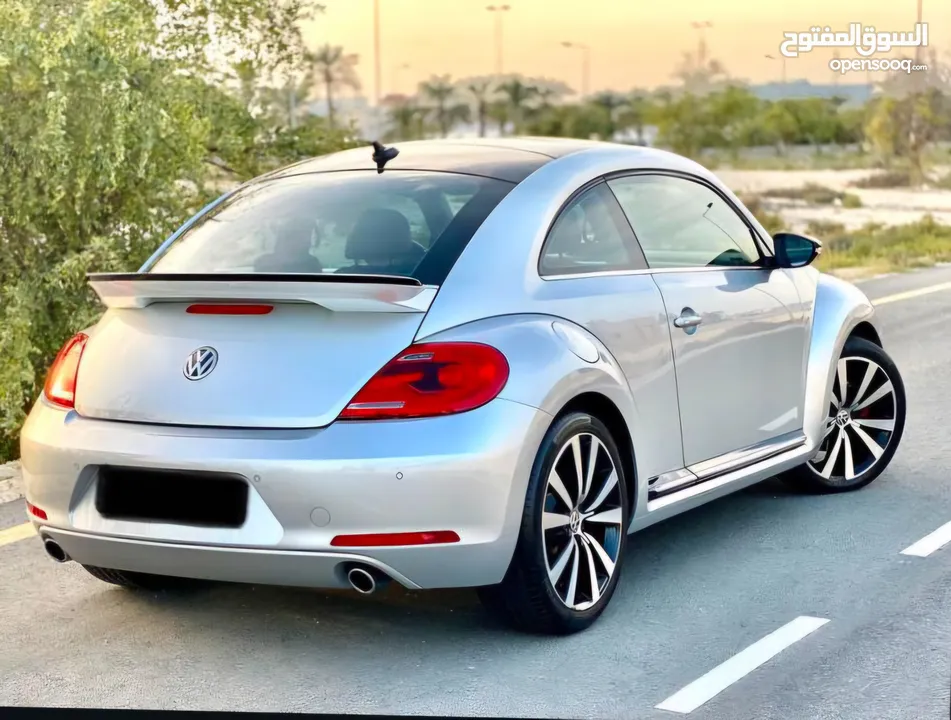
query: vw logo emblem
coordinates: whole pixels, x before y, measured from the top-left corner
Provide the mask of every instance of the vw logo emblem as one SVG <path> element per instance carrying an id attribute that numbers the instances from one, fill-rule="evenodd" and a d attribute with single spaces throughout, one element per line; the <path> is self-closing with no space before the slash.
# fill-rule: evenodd
<path id="1" fill-rule="evenodd" d="M 205 346 L 192 351 L 187 358 L 183 368 L 183 372 L 186 378 L 193 381 L 201 380 L 209 375 L 216 367 L 218 360 L 218 353 L 213 347 Z"/>

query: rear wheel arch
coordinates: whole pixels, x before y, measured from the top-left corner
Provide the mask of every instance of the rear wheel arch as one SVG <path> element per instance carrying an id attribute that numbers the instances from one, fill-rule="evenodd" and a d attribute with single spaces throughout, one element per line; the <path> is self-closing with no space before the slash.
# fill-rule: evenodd
<path id="1" fill-rule="evenodd" d="M 622 413 L 613 401 L 599 392 L 589 391 L 576 396 L 563 406 L 555 415 L 552 425 L 565 415 L 575 412 L 586 413 L 598 419 L 606 426 L 618 448 L 621 457 L 622 467 L 630 505 L 630 517 L 634 516 L 637 499 L 637 479 L 634 447 L 630 431 Z"/>

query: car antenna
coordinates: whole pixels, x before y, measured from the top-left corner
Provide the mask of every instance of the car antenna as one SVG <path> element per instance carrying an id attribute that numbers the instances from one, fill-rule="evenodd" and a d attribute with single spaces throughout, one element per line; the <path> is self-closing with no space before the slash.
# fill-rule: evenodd
<path id="1" fill-rule="evenodd" d="M 374 141 L 372 144 L 374 151 L 371 159 L 376 163 L 378 173 L 382 173 L 387 162 L 393 159 L 399 154 L 399 150 L 394 147 L 386 147 L 378 141 Z"/>

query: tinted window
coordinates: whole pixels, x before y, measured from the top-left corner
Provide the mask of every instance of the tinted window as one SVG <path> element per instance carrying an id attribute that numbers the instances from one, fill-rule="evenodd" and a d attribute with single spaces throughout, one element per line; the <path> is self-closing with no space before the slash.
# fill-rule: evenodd
<path id="1" fill-rule="evenodd" d="M 664 176 L 635 176 L 611 180 L 609 184 L 632 226 L 650 267 L 747 266 L 758 264 L 760 257 L 751 230 L 734 210 L 714 191 L 702 184 L 681 178 Z"/>
<path id="2" fill-rule="evenodd" d="M 261 182 L 240 190 L 203 216 L 170 246 L 148 270 L 157 273 L 369 273 L 414 277 L 425 284 L 440 284 L 476 230 L 513 185 L 497 180 L 445 173 L 393 171 L 382 173 L 355 171 L 303 175 Z"/>
<path id="3" fill-rule="evenodd" d="M 605 185 L 599 185 L 582 194 L 566 207 L 553 225 L 542 251 L 540 270 L 542 275 L 572 274 L 612 270 L 626 270 L 634 268 L 634 259 L 612 211 L 612 207 L 616 210 L 616 202 Z"/>

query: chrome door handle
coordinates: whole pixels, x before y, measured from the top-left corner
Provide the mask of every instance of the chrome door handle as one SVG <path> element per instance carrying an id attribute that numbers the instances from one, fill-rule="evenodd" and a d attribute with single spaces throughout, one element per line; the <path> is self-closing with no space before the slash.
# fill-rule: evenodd
<path id="1" fill-rule="evenodd" d="M 692 309 L 688 307 L 683 309 L 680 316 L 674 319 L 674 323 L 675 327 L 685 330 L 688 334 L 692 334 L 702 322 L 702 317 Z"/>

